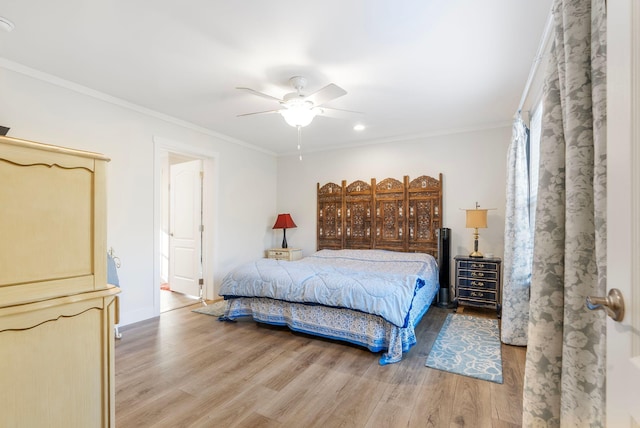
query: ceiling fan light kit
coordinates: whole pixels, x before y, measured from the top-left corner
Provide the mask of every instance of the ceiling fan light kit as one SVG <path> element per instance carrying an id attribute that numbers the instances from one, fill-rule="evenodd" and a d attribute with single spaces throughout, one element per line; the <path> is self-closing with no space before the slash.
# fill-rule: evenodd
<path id="1" fill-rule="evenodd" d="M 346 94 L 346 91 L 333 83 L 329 84 L 317 91 L 306 96 L 302 92 L 308 81 L 302 76 L 294 76 L 289 79 L 289 83 L 296 91 L 285 94 L 282 99 L 245 87 L 237 87 L 237 89 L 246 91 L 263 98 L 278 102 L 282 108 L 277 110 L 273 110 L 237 115 L 244 116 L 260 114 L 280 113 L 288 125 L 297 128 L 299 159 L 302 160 L 301 143 L 301 128 L 309 125 L 318 114 L 323 114 L 328 111 L 343 112 L 349 112 L 345 110 L 333 109 L 324 106 L 324 104 Z"/>
<path id="2" fill-rule="evenodd" d="M 304 127 L 310 124 L 316 115 L 316 110 L 309 106 L 310 102 L 302 100 L 297 100 L 284 105 L 286 107 L 279 112 L 284 118 L 287 124 L 294 127 Z"/>
<path id="3" fill-rule="evenodd" d="M 304 95 L 303 90 L 307 83 L 307 79 L 301 76 L 294 76 L 289 79 L 289 83 L 296 91 L 285 94 L 282 99 L 245 87 L 236 88 L 247 91 L 255 95 L 278 102 L 282 107 L 278 110 L 274 110 L 238 115 L 243 116 L 258 114 L 264 114 L 277 112 L 281 114 L 289 126 L 298 127 L 304 127 L 310 124 L 316 115 L 324 113 L 325 109 L 332 110 L 326 107 L 320 108 L 324 104 L 346 94 L 345 90 L 332 83 L 309 95 Z"/>

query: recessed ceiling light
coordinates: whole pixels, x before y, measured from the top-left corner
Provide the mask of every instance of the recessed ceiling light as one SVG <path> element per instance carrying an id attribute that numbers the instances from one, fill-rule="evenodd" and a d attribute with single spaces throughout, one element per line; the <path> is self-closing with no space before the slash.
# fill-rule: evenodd
<path id="1" fill-rule="evenodd" d="M 15 25 L 9 20 L 6 18 L 0 16 L 0 29 L 2 29 L 8 32 L 10 32 L 14 29 Z"/>
<path id="2" fill-rule="evenodd" d="M 363 131 L 365 128 L 366 127 L 362 124 L 357 124 L 352 128 L 356 131 Z"/>

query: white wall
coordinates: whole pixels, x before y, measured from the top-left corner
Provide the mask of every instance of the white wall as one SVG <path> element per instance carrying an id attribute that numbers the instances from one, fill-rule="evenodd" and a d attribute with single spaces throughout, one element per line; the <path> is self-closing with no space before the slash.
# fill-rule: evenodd
<path id="1" fill-rule="evenodd" d="M 119 273 L 123 292 L 121 296 L 121 322 L 126 324 L 158 315 L 158 306 L 154 296 L 160 286 L 154 282 L 154 269 L 159 269 L 154 241 L 154 138 L 160 138 L 216 153 L 214 243 L 214 263 L 205 279 L 217 286 L 228 271 L 241 263 L 264 256 L 264 248 L 280 246 L 283 231 L 271 229 L 278 212 L 290 212 L 298 227 L 287 231 L 289 246 L 302 248 L 305 255 L 316 250 L 316 183 L 393 178 L 402 179 L 403 175 L 415 176 L 444 174 L 444 227 L 452 228 L 452 255 L 469 253 L 472 247 L 472 231 L 465 228 L 464 208 L 471 208 L 477 200 L 483 208 L 497 208 L 489 213 L 489 228 L 480 231 L 480 251 L 503 257 L 503 244 L 506 166 L 506 153 L 511 133 L 510 127 L 482 130 L 323 152 L 305 153 L 303 162 L 295 155 L 276 158 L 270 154 L 237 144 L 197 128 L 137 111 L 91 96 L 25 73 L 0 68 L 0 124 L 11 127 L 10 136 L 103 153 L 112 158 L 108 168 L 108 245 L 114 248 L 123 263 Z"/>
<path id="2" fill-rule="evenodd" d="M 154 139 L 159 137 L 190 146 L 216 152 L 215 215 L 214 234 L 214 264 L 206 277 L 218 285 L 224 275 L 232 268 L 243 262 L 263 256 L 265 248 L 271 245 L 273 215 L 276 211 L 276 187 L 277 159 L 272 155 L 228 141 L 224 138 L 175 121 L 166 120 L 73 90 L 73 86 L 58 82 L 49 76 L 18 72 L 0 67 L 0 124 L 11 127 L 8 136 L 101 153 L 111 157 L 108 169 L 108 246 L 113 247 L 122 262 L 119 277 L 122 289 L 121 300 L 121 325 L 158 315 L 157 298 L 154 304 L 154 295 L 160 287 L 154 280 L 155 255 L 154 236 Z M 212 284 L 205 284 L 212 291 Z"/>
<path id="3" fill-rule="evenodd" d="M 323 185 L 330 181 L 339 184 L 346 179 L 348 184 L 357 179 L 369 182 L 372 177 L 379 181 L 390 176 L 401 181 L 405 174 L 412 179 L 422 175 L 437 177 L 439 173 L 443 173 L 444 191 L 443 202 L 444 208 L 443 227 L 452 228 L 451 255 L 468 255 L 473 249 L 472 229 L 465 229 L 465 212 L 460 208 L 473 208 L 476 201 L 484 208 L 496 208 L 488 212 L 488 229 L 480 229 L 479 250 L 484 253 L 491 253 L 499 257 L 503 257 L 506 172 L 506 155 L 511 136 L 511 127 L 498 128 L 423 138 L 418 140 L 378 144 L 348 149 L 304 154 L 302 162 L 296 155 L 278 158 L 278 212 L 290 212 L 298 228 L 287 230 L 288 247 L 302 248 L 305 256 L 316 250 L 316 191 L 318 182 Z M 282 237 L 280 231 L 274 233 L 271 245 L 278 246 Z"/>

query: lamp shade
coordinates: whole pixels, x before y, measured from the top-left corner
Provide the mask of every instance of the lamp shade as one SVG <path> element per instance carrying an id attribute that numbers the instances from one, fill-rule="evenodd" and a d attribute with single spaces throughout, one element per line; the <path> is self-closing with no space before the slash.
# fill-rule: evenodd
<path id="1" fill-rule="evenodd" d="M 286 214 L 278 214 L 277 220 L 276 221 L 273 227 L 273 229 L 282 229 L 293 228 L 297 227 L 290 215 L 289 213 L 284 213 Z"/>
<path id="2" fill-rule="evenodd" d="M 466 228 L 487 228 L 487 209 L 473 209 L 471 210 L 466 210 Z"/>

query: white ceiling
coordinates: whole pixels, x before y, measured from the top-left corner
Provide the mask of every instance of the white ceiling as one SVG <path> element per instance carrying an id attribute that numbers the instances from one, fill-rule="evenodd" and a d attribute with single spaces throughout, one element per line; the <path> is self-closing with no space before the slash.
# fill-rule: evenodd
<path id="1" fill-rule="evenodd" d="M 0 57 L 7 60 L 98 91 L 279 154 L 296 153 L 296 131 L 277 114 L 235 117 L 239 114 L 278 108 L 277 103 L 234 89 L 242 85 L 280 98 L 291 90 L 287 79 L 298 74 L 307 77 L 309 93 L 333 82 L 349 92 L 326 106 L 364 112 L 344 119 L 317 117 L 303 132 L 303 150 L 310 151 L 504 124 L 510 121 L 517 108 L 543 32 L 552 0 L 269 0 L 154 0 L 1 0 L 0 15 L 16 24 L 12 33 L 0 31 Z M 357 121 L 368 127 L 360 133 L 352 129 Z"/>

